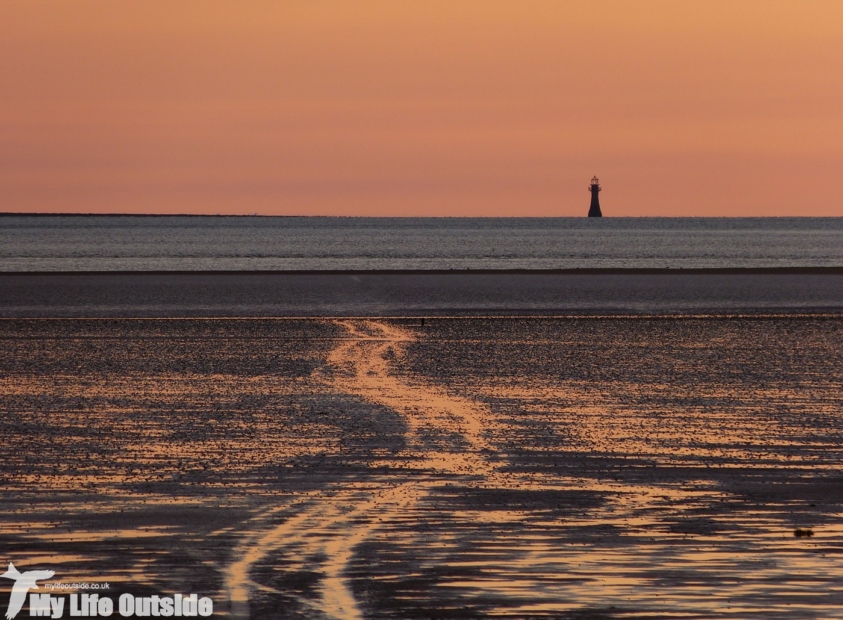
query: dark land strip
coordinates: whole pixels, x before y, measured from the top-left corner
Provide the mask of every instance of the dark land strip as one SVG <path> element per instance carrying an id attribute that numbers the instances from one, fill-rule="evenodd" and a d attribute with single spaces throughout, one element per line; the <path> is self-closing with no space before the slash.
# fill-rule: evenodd
<path id="1" fill-rule="evenodd" d="M 781 313 L 837 314 L 843 312 L 843 268 L 791 268 L 787 269 L 703 270 L 410 271 L 286 272 L 98 272 L 0 273 L 0 317 L 151 317 L 422 316 L 508 314 L 545 315 L 607 315 Z"/>

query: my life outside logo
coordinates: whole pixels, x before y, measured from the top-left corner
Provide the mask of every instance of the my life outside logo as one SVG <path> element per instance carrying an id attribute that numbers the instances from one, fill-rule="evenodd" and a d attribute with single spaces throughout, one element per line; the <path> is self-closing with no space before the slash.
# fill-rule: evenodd
<path id="1" fill-rule="evenodd" d="M 7 571 L 0 576 L 14 581 L 5 616 L 6 620 L 12 620 L 18 616 L 28 599 L 29 617 L 63 618 L 66 611 L 70 617 L 109 617 L 116 613 L 123 617 L 143 617 L 147 616 L 182 617 L 211 616 L 213 612 L 213 601 L 208 597 L 199 597 L 195 594 L 156 595 L 141 597 L 126 593 L 120 595 L 116 603 L 112 597 L 97 593 L 73 593 L 66 595 L 29 592 L 43 588 L 51 590 L 67 589 L 66 584 L 44 584 L 40 587 L 36 582 L 51 579 L 56 573 L 51 570 L 34 570 L 21 572 L 10 562 Z M 108 584 L 102 584 L 104 589 L 108 589 Z"/>

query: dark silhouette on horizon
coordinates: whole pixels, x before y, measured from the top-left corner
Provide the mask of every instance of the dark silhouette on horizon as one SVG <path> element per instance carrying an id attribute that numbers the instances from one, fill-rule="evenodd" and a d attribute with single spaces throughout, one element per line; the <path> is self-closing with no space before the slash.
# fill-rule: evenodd
<path id="1" fill-rule="evenodd" d="M 602 213 L 600 208 L 598 195 L 601 190 L 599 183 L 599 179 L 595 176 L 591 180 L 589 190 L 591 193 L 591 202 L 588 217 L 602 217 Z"/>

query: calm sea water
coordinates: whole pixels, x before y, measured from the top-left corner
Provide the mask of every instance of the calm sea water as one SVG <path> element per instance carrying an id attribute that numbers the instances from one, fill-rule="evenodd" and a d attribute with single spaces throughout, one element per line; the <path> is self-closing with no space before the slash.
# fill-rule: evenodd
<path id="1" fill-rule="evenodd" d="M 639 268 L 682 268 L 843 266 L 843 218 L 484 218 L 370 218 L 266 217 L 0 216 L 0 271 L 161 270 L 457 269 L 538 269 L 594 267 Z"/>

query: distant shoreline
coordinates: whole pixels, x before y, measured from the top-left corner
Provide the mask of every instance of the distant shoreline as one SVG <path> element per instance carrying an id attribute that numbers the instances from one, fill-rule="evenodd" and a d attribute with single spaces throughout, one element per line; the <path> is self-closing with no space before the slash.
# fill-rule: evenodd
<path id="1" fill-rule="evenodd" d="M 273 218 L 296 219 L 378 219 L 389 220 L 400 219 L 404 220 L 423 219 L 459 220 L 463 219 L 490 220 L 533 219 L 537 220 L 552 219 L 580 219 L 588 221 L 611 220 L 664 219 L 699 220 L 784 220 L 789 219 L 810 220 L 843 219 L 843 216 L 809 216 L 793 215 L 759 216 L 709 216 L 697 215 L 669 216 L 653 215 L 627 216 L 605 215 L 600 218 L 589 218 L 583 215 L 524 216 L 520 215 L 504 216 L 481 216 L 471 215 L 459 216 L 427 215 L 385 215 L 381 216 L 369 215 L 267 214 L 204 214 L 182 213 L 69 213 L 57 212 L 41 213 L 19 212 L 0 212 L 0 218 L 9 217 L 62 217 L 85 218 L 105 217 L 110 218 L 128 217 L 145 218 Z"/>
<path id="2" fill-rule="evenodd" d="M 145 218 L 152 217 L 185 217 L 228 218 L 253 217 L 305 218 L 303 217 L 345 217 L 347 216 L 292 215 L 270 214 L 198 214 L 176 213 L 161 214 L 147 213 L 63 213 L 59 212 L 39 213 L 17 212 L 0 212 L 0 217 L 141 217 Z"/>
<path id="3" fill-rule="evenodd" d="M 238 275 L 251 276 L 269 275 L 274 276 L 389 276 L 428 275 L 432 276 L 467 275 L 677 275 L 843 275 L 843 265 L 833 267 L 768 267 L 726 268 L 582 268 L 560 269 L 388 269 L 362 270 L 136 270 L 52 271 L 0 271 L 0 276 L 167 276 L 234 276 Z"/>

